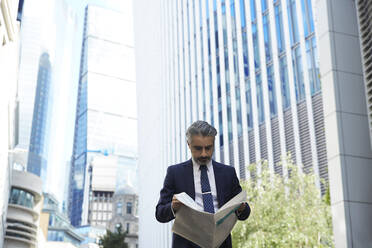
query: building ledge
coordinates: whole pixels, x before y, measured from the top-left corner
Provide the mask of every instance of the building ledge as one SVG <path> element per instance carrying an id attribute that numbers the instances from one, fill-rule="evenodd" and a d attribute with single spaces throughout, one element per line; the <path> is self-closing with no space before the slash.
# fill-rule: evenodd
<path id="1" fill-rule="evenodd" d="M 8 216 L 10 211 L 9 210 L 12 208 L 24 211 L 30 213 L 32 216 L 34 221 L 36 221 L 38 219 L 39 215 L 39 213 L 35 211 L 34 210 L 27 207 L 25 207 L 21 205 L 13 204 L 9 203 L 8 205 Z M 11 218 L 14 219 L 16 218 Z M 34 223 L 29 223 L 32 224 Z M 21 221 L 23 221 L 22 219 Z"/>
<path id="2" fill-rule="evenodd" d="M 17 237 L 6 235 L 5 234 L 5 239 L 11 241 L 16 241 L 25 243 L 29 245 L 36 246 L 37 244 L 37 243 L 27 239 Z"/>

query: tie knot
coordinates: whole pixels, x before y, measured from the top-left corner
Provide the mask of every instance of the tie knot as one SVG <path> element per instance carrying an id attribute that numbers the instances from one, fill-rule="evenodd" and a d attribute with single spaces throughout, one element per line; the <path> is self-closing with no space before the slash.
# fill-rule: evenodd
<path id="1" fill-rule="evenodd" d="M 205 165 L 200 165 L 200 170 L 207 170 L 207 166 Z"/>

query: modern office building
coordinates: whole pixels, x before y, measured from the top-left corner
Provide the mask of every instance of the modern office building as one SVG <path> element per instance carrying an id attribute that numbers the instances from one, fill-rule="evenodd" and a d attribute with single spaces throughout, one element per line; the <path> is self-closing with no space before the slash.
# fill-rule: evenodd
<path id="1" fill-rule="evenodd" d="M 42 182 L 40 178 L 33 174 L 23 171 L 12 170 L 12 179 L 11 190 L 9 196 L 9 201 L 8 210 L 6 218 L 6 229 L 4 247 L 7 248 L 33 248 L 38 246 L 38 239 L 39 219 L 42 202 Z"/>
<path id="2" fill-rule="evenodd" d="M 234 166 L 240 179 L 249 179 L 248 164 L 266 160 L 274 173 L 285 174 L 279 162 L 289 153 L 294 162 L 306 172 L 313 171 L 318 178 L 317 185 L 323 194 L 329 183 L 331 196 L 334 232 L 336 247 L 366 247 L 372 243 L 369 233 L 372 229 L 370 218 L 372 211 L 368 194 L 372 186 L 366 175 L 371 174 L 372 151 L 369 145 L 368 124 L 360 54 L 355 2 L 346 0 L 337 1 L 307 0 L 296 1 L 292 0 L 226 0 L 216 1 L 189 0 L 185 1 L 136 1 L 134 5 L 138 99 L 139 139 L 139 181 L 147 181 L 140 188 L 140 220 L 139 247 L 170 247 L 171 241 L 170 225 L 156 223 L 154 213 L 157 200 L 153 193 L 154 189 L 161 189 L 167 166 L 191 158 L 185 139 L 186 128 L 194 121 L 199 119 L 206 120 L 218 129 L 215 150 L 215 160 Z"/>
<path id="3" fill-rule="evenodd" d="M 98 154 L 104 154 L 116 156 L 124 156 L 136 157 L 137 129 L 135 95 L 135 79 L 132 23 L 126 12 L 130 13 L 130 9 L 124 9 L 123 13 L 96 6 L 88 5 L 86 9 L 85 18 L 82 50 L 75 125 L 73 152 L 71 160 L 71 167 L 68 209 L 71 222 L 74 226 L 86 225 L 88 220 L 87 215 L 89 211 L 84 211 L 83 206 L 88 199 L 89 180 L 88 175 L 89 163 Z"/>
<path id="4" fill-rule="evenodd" d="M 0 247 L 4 246 L 4 238 L 6 227 L 6 218 L 8 206 L 8 202 L 12 176 L 11 163 L 11 158 L 14 148 L 18 142 L 17 130 L 18 124 L 18 113 L 19 107 L 17 99 L 18 77 L 19 51 L 19 30 L 21 18 L 16 18 L 22 14 L 22 2 L 5 0 L 0 2 L 0 89 Z"/>
<path id="5" fill-rule="evenodd" d="M 32 122 L 28 156 L 27 171 L 28 171 L 42 178 L 42 182 L 46 182 L 47 172 L 47 162 L 46 158 L 47 152 L 47 132 L 49 120 L 48 116 L 50 106 L 51 80 L 52 69 L 49 54 L 45 52 L 40 56 L 36 88 Z"/>

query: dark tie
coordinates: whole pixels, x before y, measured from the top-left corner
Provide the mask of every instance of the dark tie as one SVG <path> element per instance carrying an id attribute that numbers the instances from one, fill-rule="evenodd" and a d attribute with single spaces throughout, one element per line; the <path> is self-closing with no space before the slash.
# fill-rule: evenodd
<path id="1" fill-rule="evenodd" d="M 201 175 L 201 184 L 203 203 L 204 207 L 204 211 L 211 213 L 214 213 L 213 198 L 209 182 L 207 173 L 207 169 L 206 165 L 200 165 Z"/>

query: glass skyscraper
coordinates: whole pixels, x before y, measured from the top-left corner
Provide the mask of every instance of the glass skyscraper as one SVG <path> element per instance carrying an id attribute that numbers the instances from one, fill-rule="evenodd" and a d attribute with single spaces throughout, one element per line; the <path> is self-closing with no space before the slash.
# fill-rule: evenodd
<path id="1" fill-rule="evenodd" d="M 32 124 L 31 135 L 29 147 L 28 159 L 27 166 L 27 171 L 39 176 L 43 182 L 46 182 L 47 170 L 47 162 L 46 158 L 47 150 L 46 141 L 49 120 L 48 115 L 50 106 L 51 78 L 52 69 L 48 53 L 43 53 L 40 57 L 39 67 L 37 79 L 37 83 L 35 97 L 35 101 Z"/>
<path id="2" fill-rule="evenodd" d="M 88 5 L 86 9 L 80 71 L 80 76 L 76 114 L 74 142 L 71 166 L 68 211 L 72 225 L 77 226 L 88 224 L 89 181 L 87 177 L 87 165 L 96 154 L 104 154 L 118 157 L 118 161 L 123 157 L 136 157 L 136 145 L 137 141 L 136 130 L 137 120 L 135 98 L 136 93 L 135 88 L 133 37 L 132 22 L 128 22 L 128 16 L 119 12 L 92 5 Z"/>
<path id="3" fill-rule="evenodd" d="M 201 119 L 207 121 L 217 128 L 218 134 L 215 143 L 215 160 L 235 167 L 240 179 L 249 179 L 248 164 L 267 160 L 271 171 L 285 176 L 280 160 L 290 154 L 295 163 L 306 172 L 313 171 L 317 177 L 317 185 L 322 193 L 329 187 L 330 191 L 336 246 L 343 247 L 371 242 L 366 230 L 372 230 L 372 225 L 363 220 L 362 214 L 372 216 L 371 199 L 363 189 L 371 189 L 372 185 L 363 175 L 372 173 L 372 153 L 369 145 L 368 124 L 361 69 L 356 4 L 352 1 L 292 0 L 162 0 L 150 1 L 135 1 L 136 52 L 139 120 L 139 182 L 147 182 L 140 187 L 139 204 L 140 227 L 139 238 L 140 247 L 171 247 L 171 225 L 157 223 L 153 216 L 157 199 L 154 195 L 154 189 L 161 189 L 167 167 L 190 158 L 185 136 L 186 128 L 194 121 Z M 366 11 L 360 7 L 368 1 L 359 0 L 357 5 L 364 16 L 368 16 Z M 361 17 L 364 24 L 362 31 L 368 30 L 367 17 Z M 367 31 L 366 42 L 370 40 Z"/>
<path id="4" fill-rule="evenodd" d="M 326 182 L 328 178 L 324 132 L 324 120 L 322 112 L 322 96 L 317 52 L 316 33 L 314 26 L 313 8 L 310 0 L 241 1 L 233 0 L 210 1 L 193 0 L 189 1 L 164 2 L 162 15 L 163 34 L 162 67 L 167 68 L 162 76 L 170 106 L 165 113 L 174 123 L 167 136 L 167 142 L 176 144 L 168 149 L 168 164 L 182 161 L 190 157 L 187 146 L 181 144 L 186 127 L 194 121 L 202 119 L 211 123 L 220 132 L 216 141 L 215 159 L 235 167 L 241 178 L 249 178 L 246 166 L 266 159 L 272 171 L 282 174 L 281 158 L 290 154 L 292 159 L 307 172 L 312 171 Z M 325 187 L 319 180 L 318 185 L 324 193 Z"/>

